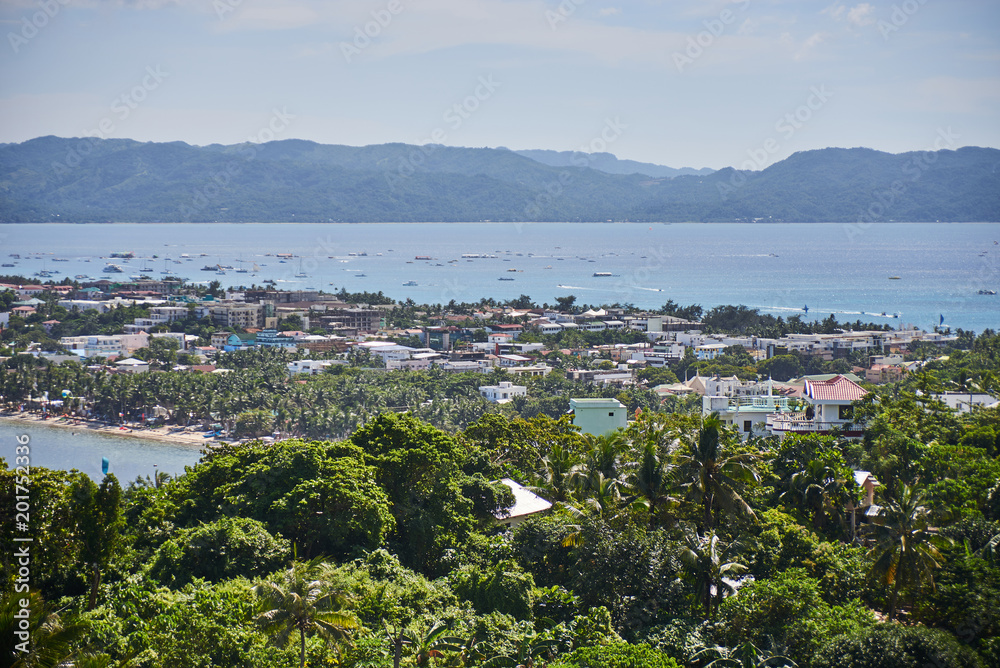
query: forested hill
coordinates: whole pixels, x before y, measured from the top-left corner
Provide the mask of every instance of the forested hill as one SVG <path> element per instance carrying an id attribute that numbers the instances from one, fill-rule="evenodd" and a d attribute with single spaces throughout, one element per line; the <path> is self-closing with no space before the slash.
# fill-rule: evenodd
<path id="1" fill-rule="evenodd" d="M 759 171 L 722 170 L 709 174 L 654 177 L 642 174 L 611 174 L 588 166 L 544 164 L 510 150 L 398 144 L 348 147 L 292 139 L 259 144 L 192 146 L 181 142 L 145 143 L 128 140 L 43 137 L 18 144 L 0 145 L 0 222 L 250 222 L 591 221 L 619 220 L 676 222 L 781 221 L 795 222 L 1000 221 L 1000 150 L 976 147 L 895 155 L 867 149 L 829 149 L 801 152 Z"/>
<path id="2" fill-rule="evenodd" d="M 537 150 L 518 150 L 516 153 L 547 165 L 558 167 L 571 166 L 584 166 L 611 174 L 643 174 L 648 176 L 672 178 L 683 175 L 706 175 L 716 171 L 709 168 L 696 169 L 687 167 L 674 168 L 656 164 L 619 159 L 612 154 L 604 152 L 588 153 L 569 151 Z"/>

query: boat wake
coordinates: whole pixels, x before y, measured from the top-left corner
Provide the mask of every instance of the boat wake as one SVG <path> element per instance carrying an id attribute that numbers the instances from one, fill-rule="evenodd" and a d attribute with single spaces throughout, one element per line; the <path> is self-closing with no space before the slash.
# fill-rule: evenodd
<path id="1" fill-rule="evenodd" d="M 807 312 L 804 308 L 769 306 L 752 306 L 749 308 L 754 308 L 767 311 L 781 311 L 799 313 L 806 313 L 810 310 L 816 314 L 831 314 L 854 315 L 860 315 L 874 317 L 897 318 L 901 315 L 899 312 L 878 312 L 864 311 L 842 310 L 818 308 L 810 307 Z"/>

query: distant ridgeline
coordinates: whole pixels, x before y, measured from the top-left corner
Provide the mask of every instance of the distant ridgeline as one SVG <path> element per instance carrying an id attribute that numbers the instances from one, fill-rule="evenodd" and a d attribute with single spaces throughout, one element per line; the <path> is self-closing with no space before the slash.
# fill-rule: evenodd
<path id="1" fill-rule="evenodd" d="M 678 169 L 617 159 L 608 153 L 593 154 L 396 144 L 351 147 L 293 140 L 257 144 L 194 146 L 183 143 L 145 143 L 124 139 L 68 139 L 49 136 L 0 147 L 0 222 L 402 222 L 501 221 L 782 222 L 1000 222 L 1000 150 L 974 147 L 893 155 L 865 148 L 803 151 L 758 171 Z"/>

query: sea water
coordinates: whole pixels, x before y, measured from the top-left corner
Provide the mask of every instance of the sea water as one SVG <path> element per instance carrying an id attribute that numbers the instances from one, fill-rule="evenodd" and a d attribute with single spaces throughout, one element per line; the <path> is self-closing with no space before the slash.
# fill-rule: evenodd
<path id="1" fill-rule="evenodd" d="M 125 280 L 132 274 L 157 279 L 173 274 L 201 284 L 216 280 L 224 287 L 272 283 L 276 288 L 381 292 L 395 299 L 422 303 L 477 302 L 485 296 L 501 301 L 527 295 L 538 304 L 555 304 L 556 297 L 575 296 L 577 304 L 629 304 L 654 310 L 670 300 L 682 305 L 742 304 L 784 316 L 796 314 L 812 319 L 834 314 L 839 320 L 914 325 L 928 330 L 939 324 L 976 331 L 1000 326 L 1000 297 L 978 293 L 1000 288 L 1000 224 L 931 223 L 837 224 L 438 223 L 428 224 L 285 224 L 25 224 L 0 227 L 0 261 L 16 265 L 0 272 L 30 276 L 41 271 L 57 272 L 51 279 L 79 276 Z M 121 275 L 101 272 L 108 262 L 123 266 Z M 109 258 L 116 250 L 136 253 L 132 260 Z M 232 266 L 220 273 L 214 265 Z"/>

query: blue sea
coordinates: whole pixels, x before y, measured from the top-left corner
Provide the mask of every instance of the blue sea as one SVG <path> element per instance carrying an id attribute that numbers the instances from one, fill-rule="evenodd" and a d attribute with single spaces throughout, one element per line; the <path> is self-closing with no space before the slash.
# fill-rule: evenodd
<path id="1" fill-rule="evenodd" d="M 195 465 L 202 456 L 202 449 L 197 446 L 98 433 L 85 429 L 75 430 L 49 426 L 33 421 L 6 420 L 0 420 L 0 457 L 4 458 L 9 468 L 15 464 L 16 448 L 26 436 L 31 466 L 60 470 L 77 469 L 99 482 L 103 477 L 102 458 L 109 459 L 109 472 L 114 474 L 124 486 L 138 477 L 155 477 L 157 471 L 163 471 L 175 477 L 184 473 L 185 467 Z"/>
<path id="2" fill-rule="evenodd" d="M 675 224 L 585 223 L 291 224 L 46 224 L 5 225 L 0 230 L 0 261 L 16 265 L 0 271 L 30 276 L 40 271 L 58 272 L 52 278 L 81 275 L 97 278 L 164 277 L 166 271 L 200 283 L 216 280 L 228 287 L 274 280 L 276 287 L 381 292 L 393 298 L 421 303 L 476 302 L 483 296 L 503 300 L 526 294 L 538 303 L 555 303 L 555 298 L 575 294 L 578 304 L 628 304 L 653 309 L 670 300 L 683 305 L 743 304 L 776 314 L 824 318 L 832 313 L 840 320 L 912 325 L 929 329 L 939 324 L 977 331 L 1000 326 L 1000 296 L 979 295 L 979 290 L 1000 290 L 1000 224 Z M 121 264 L 125 274 L 102 274 L 107 262 Z M 114 251 L 134 251 L 132 260 L 109 259 Z M 222 274 L 201 268 L 220 264 L 233 267 Z M 276 254 L 292 254 L 284 262 Z"/>

